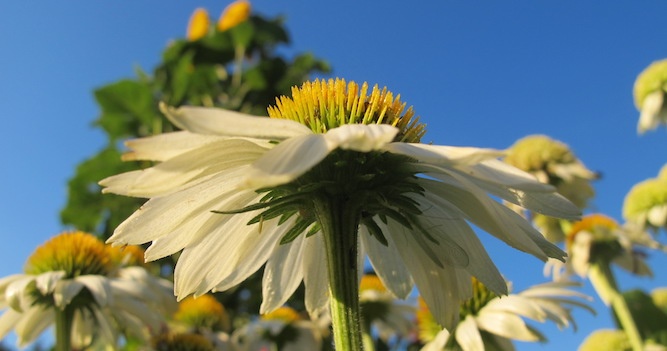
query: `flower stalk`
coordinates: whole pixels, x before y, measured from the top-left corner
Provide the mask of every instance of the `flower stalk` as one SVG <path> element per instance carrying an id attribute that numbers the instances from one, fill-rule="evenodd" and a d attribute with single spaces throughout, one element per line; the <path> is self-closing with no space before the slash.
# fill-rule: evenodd
<path id="1" fill-rule="evenodd" d="M 634 351 L 639 351 L 643 350 L 642 339 L 635 322 L 631 314 L 626 300 L 620 293 L 615 279 L 609 263 L 605 260 L 597 260 L 590 265 L 589 274 L 589 278 L 598 294 L 604 302 L 611 305 L 617 316 L 623 329 L 627 336 Z"/>
<path id="2" fill-rule="evenodd" d="M 55 326 L 56 340 L 55 351 L 71 351 L 71 334 L 74 314 L 74 310 L 72 306 L 68 305 L 61 309 L 59 308 L 54 308 L 55 314 Z"/>
<path id="3" fill-rule="evenodd" d="M 360 220 L 359 213 L 354 205 L 338 197 L 314 200 L 315 214 L 319 223 L 325 243 L 327 264 L 330 283 L 329 288 L 333 334 L 336 350 L 355 351 L 363 351 L 360 317 L 358 270 L 358 263 L 357 259 L 358 243 L 357 232 Z"/>

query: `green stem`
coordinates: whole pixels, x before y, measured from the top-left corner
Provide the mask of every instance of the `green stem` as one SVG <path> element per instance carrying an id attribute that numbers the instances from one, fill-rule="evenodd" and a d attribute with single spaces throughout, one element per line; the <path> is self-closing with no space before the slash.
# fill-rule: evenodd
<path id="1" fill-rule="evenodd" d="M 54 308 L 55 312 L 55 326 L 56 340 L 55 351 L 71 351 L 71 331 L 73 322 L 74 310 L 69 306 L 67 306 L 62 310 L 57 307 Z"/>
<path id="2" fill-rule="evenodd" d="M 615 279 L 609 263 L 607 262 L 596 262 L 591 264 L 589 271 L 589 277 L 596 291 L 606 305 L 611 305 L 617 316 L 621 325 L 627 336 L 634 351 L 639 351 L 643 350 L 643 342 L 629 308 L 625 299 L 620 293 Z"/>
<path id="3" fill-rule="evenodd" d="M 357 253 L 358 251 L 357 232 L 359 224 L 359 215 L 351 205 L 337 199 L 326 198 L 314 201 L 315 211 L 325 242 L 327 264 L 330 283 L 329 287 L 333 333 L 336 350 L 353 351 L 362 351 L 362 338 L 360 320 Z"/>

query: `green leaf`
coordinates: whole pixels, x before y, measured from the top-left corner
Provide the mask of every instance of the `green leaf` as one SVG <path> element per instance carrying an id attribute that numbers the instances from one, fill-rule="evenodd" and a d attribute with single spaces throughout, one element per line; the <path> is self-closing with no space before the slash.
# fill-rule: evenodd
<path id="1" fill-rule="evenodd" d="M 110 140 L 117 140 L 117 139 L 136 135 L 137 130 L 144 134 L 148 134 L 148 128 L 152 123 L 153 119 L 158 118 L 151 89 L 148 84 L 126 79 L 119 81 L 96 90 L 94 93 L 96 99 L 101 109 L 101 114 L 96 123 L 106 131 Z M 140 129 L 146 127 L 144 131 Z"/>

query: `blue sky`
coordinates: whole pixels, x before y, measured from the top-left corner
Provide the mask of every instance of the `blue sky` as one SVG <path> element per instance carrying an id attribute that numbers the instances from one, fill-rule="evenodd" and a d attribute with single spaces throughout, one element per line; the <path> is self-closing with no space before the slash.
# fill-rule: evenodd
<path id="1" fill-rule="evenodd" d="M 667 2 L 521 1 L 436 1 L 418 6 L 398 1 L 359 2 L 348 0 L 334 2 L 253 0 L 254 11 L 267 15 L 285 14 L 293 42 L 284 55 L 308 51 L 331 62 L 335 76 L 384 85 L 407 101 L 429 126 L 425 141 L 451 145 L 504 148 L 525 135 L 543 133 L 569 144 L 589 168 L 602 172 L 604 178 L 594 184 L 598 194 L 591 208 L 620 220 L 623 198 L 633 184 L 655 175 L 667 159 L 667 134 L 663 128 L 640 137 L 636 132 L 637 113 L 632 102 L 632 86 L 636 75 L 652 61 L 667 57 Z M 99 113 L 92 96 L 92 89 L 132 75 L 136 64 L 151 72 L 170 38 L 183 37 L 190 13 L 199 5 L 216 17 L 228 2 L 207 1 L 191 2 L 178 1 L 18 2 L 3 1 L 0 5 L 0 108 L 3 124 L 0 142 L 4 160 L 0 179 L 0 236 L 5 244 L 0 247 L 0 277 L 21 271 L 24 262 L 37 245 L 63 230 L 58 215 L 66 200 L 66 183 L 78 163 L 97 152 L 104 143 L 104 134 L 90 126 Z M 518 290 L 543 281 L 539 260 L 507 249 L 487 234 L 481 236 L 501 270 Z M 549 344 L 518 344 L 520 350 L 573 350 L 592 329 L 612 326 L 608 311 L 597 301 L 598 317 L 576 312 L 579 330 L 557 333 L 555 326 L 540 326 L 551 340 Z M 652 280 L 620 275 L 622 288 L 667 286 L 666 257 L 655 254 L 650 261 L 656 274 Z M 588 285 L 583 291 L 593 294 Z"/>

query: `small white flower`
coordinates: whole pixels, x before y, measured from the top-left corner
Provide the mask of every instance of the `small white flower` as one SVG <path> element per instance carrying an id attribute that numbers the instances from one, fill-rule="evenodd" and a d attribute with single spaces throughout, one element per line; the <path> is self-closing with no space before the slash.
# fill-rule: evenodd
<path id="1" fill-rule="evenodd" d="M 110 253 L 107 249 L 112 250 L 90 234 L 75 232 L 58 235 L 37 249 L 26 265 L 27 274 L 17 274 L 0 279 L 0 309 L 6 309 L 0 318 L 0 339 L 13 329 L 18 337 L 18 346 L 23 347 L 30 343 L 55 322 L 55 309 L 73 308 L 72 344 L 79 348 L 94 344 L 115 347 L 120 335 L 134 336 L 146 340 L 150 337 L 149 330 L 158 330 L 163 323 L 163 318 L 173 312 L 175 301 L 171 293 L 172 286 L 169 282 L 150 276 L 143 267 L 120 267 L 112 260 L 118 257 L 118 253 Z"/>
<path id="2" fill-rule="evenodd" d="M 633 91 L 636 108 L 640 111 L 640 116 L 637 127 L 638 134 L 642 134 L 646 131 L 655 129 L 661 124 L 667 123 L 667 106 L 664 101 L 667 88 L 667 60 L 661 60 L 652 63 L 643 71 L 638 76 L 635 82 Z"/>
<path id="3" fill-rule="evenodd" d="M 364 323 L 368 323 L 368 327 L 374 327 L 372 334 L 375 334 L 386 343 L 390 342 L 390 338 L 398 337 L 403 338 L 410 336 L 413 331 L 414 318 L 416 310 L 415 307 L 397 299 L 384 285 L 376 275 L 372 274 L 367 274 L 362 277 L 360 284 L 360 300 L 362 315 Z M 372 330 L 366 330 L 370 335 Z"/>
<path id="4" fill-rule="evenodd" d="M 570 282 L 551 282 L 530 287 L 519 293 L 501 297 L 490 294 L 484 287 L 479 285 L 475 286 L 475 297 L 462 306 L 462 321 L 450 332 L 445 328 L 421 349 L 425 351 L 433 351 L 454 348 L 454 344 L 464 351 L 484 351 L 488 345 L 494 345 L 489 349 L 498 350 L 514 350 L 512 340 L 531 342 L 542 341 L 547 339 L 535 328 L 526 324 L 523 318 L 543 323 L 549 321 L 555 323 L 560 329 L 567 328 L 571 324 L 576 331 L 576 325 L 571 312 L 572 308 L 579 307 L 594 312 L 588 304 L 579 300 L 591 301 L 591 298 L 570 288 L 580 285 Z"/>
<path id="5" fill-rule="evenodd" d="M 452 325 L 458 316 L 450 307 L 470 295 L 469 279 L 473 275 L 499 294 L 506 293 L 506 284 L 468 222 L 473 223 L 516 248 L 544 260 L 550 257 L 562 259 L 565 253 L 547 241 L 521 217 L 491 198 L 489 194 L 549 216 L 576 219 L 580 211 L 550 186 L 538 182 L 531 176 L 496 159 L 503 154 L 497 150 L 417 144 L 425 128 L 412 119 L 412 109 L 403 115 L 404 105 L 385 90 L 376 89 L 367 97 L 367 87 L 333 80 L 306 84 L 293 92 L 294 100 L 284 97 L 269 111 L 273 118 L 261 118 L 223 110 L 197 107 L 163 108 L 168 118 L 183 131 L 127 142 L 131 150 L 126 159 L 160 161 L 152 168 L 116 175 L 100 182 L 105 192 L 150 199 L 114 231 L 109 241 L 116 245 L 152 243 L 145 255 L 150 261 L 182 251 L 175 269 L 175 292 L 179 298 L 232 288 L 265 264 L 262 313 L 281 307 L 303 280 L 306 309 L 317 316 L 328 304 L 328 278 L 323 237 L 313 211 L 322 198 L 343 200 L 359 220 L 360 262 L 366 253 L 379 277 L 391 292 L 402 299 L 409 295 L 414 282 L 442 324 Z"/>
<path id="6" fill-rule="evenodd" d="M 296 351 L 309 350 L 316 351 L 322 349 L 322 336 L 320 332 L 318 323 L 300 318 L 296 311 L 288 307 L 281 307 L 269 314 L 263 315 L 260 319 L 253 321 L 234 331 L 231 337 L 231 343 L 237 351 L 273 350 L 290 351 Z"/>

